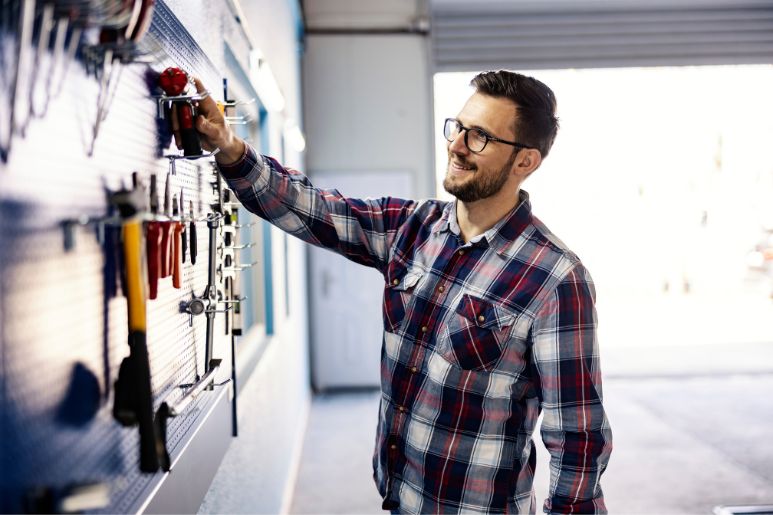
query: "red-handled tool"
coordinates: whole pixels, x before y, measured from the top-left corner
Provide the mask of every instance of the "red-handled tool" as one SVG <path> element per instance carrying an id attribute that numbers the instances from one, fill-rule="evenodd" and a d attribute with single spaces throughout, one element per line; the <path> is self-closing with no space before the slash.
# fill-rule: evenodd
<path id="1" fill-rule="evenodd" d="M 168 221 L 160 222 L 162 229 L 161 233 L 160 252 L 160 277 L 163 278 L 169 277 L 172 273 L 172 251 L 173 221 Z M 171 188 L 170 183 L 171 177 L 171 173 L 167 173 L 164 198 L 164 214 L 171 219 Z"/>
<path id="2" fill-rule="evenodd" d="M 196 110 L 193 102 L 187 98 L 172 101 L 173 107 L 172 111 L 179 131 L 184 156 L 198 156 L 203 154 L 198 132 L 195 127 Z M 159 85 L 169 97 L 177 97 L 185 94 L 190 80 L 188 76 L 181 68 L 169 67 L 162 72 L 159 78 Z"/>
<path id="3" fill-rule="evenodd" d="M 147 223 L 146 234 L 146 250 L 148 270 L 149 290 L 149 299 L 156 299 L 158 290 L 158 280 L 160 276 L 161 266 L 161 246 L 163 229 L 161 223 L 155 219 Z M 150 210 L 152 215 L 158 215 L 158 200 L 157 179 L 156 174 L 152 174 L 150 178 Z"/>

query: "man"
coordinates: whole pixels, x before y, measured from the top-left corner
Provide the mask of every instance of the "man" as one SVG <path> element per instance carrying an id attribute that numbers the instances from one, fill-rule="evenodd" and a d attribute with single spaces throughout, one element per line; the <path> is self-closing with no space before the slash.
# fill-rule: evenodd
<path id="1" fill-rule="evenodd" d="M 383 309 L 382 394 L 373 472 L 385 509 L 404 513 L 501 512 L 535 513 L 536 501 L 532 486 L 537 451 L 531 437 L 540 412 L 545 412 L 540 433 L 551 456 L 551 488 L 543 510 L 550 513 L 606 513 L 599 480 L 611 453 L 611 432 L 603 408 L 596 336 L 595 293 L 592 279 L 577 257 L 532 214 L 528 194 L 519 187 L 547 156 L 557 132 L 554 95 L 548 87 L 535 79 L 507 71 L 481 73 L 471 81 L 476 90 L 455 119 L 447 119 L 444 127 L 448 145 L 448 166 L 444 187 L 457 201 L 345 198 L 336 190 L 316 190 L 305 176 L 257 153 L 231 133 L 210 97 L 202 102 L 197 123 L 205 148 L 219 147 L 218 161 L 221 172 L 246 208 L 305 241 L 333 250 L 354 261 L 377 269 L 385 278 Z"/>

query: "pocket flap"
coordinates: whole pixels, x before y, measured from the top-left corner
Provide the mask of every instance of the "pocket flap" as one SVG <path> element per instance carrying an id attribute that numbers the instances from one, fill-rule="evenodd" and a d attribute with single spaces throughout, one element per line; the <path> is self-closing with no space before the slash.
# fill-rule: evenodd
<path id="1" fill-rule="evenodd" d="M 456 312 L 469 320 L 479 327 L 491 329 L 495 327 L 499 329 L 510 326 L 518 315 L 502 307 L 485 300 L 469 294 L 464 294 L 456 310 Z"/>
<path id="2" fill-rule="evenodd" d="M 411 269 L 401 277 L 398 276 L 390 277 L 389 287 L 393 289 L 393 290 L 404 291 L 414 287 L 419 281 L 423 274 L 423 271 L 419 269 Z"/>

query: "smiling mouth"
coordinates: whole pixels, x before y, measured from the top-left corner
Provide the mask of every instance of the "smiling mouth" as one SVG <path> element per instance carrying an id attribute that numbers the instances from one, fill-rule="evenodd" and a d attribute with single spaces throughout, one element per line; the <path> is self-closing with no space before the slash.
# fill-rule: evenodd
<path id="1" fill-rule="evenodd" d="M 453 169 L 457 170 L 466 171 L 471 171 L 475 170 L 475 167 L 470 165 L 464 165 L 464 164 L 453 161 L 452 160 L 450 164 Z"/>

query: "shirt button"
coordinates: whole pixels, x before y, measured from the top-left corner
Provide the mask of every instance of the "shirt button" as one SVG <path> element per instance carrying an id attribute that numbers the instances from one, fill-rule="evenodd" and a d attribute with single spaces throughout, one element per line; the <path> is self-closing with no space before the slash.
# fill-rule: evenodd
<path id="1" fill-rule="evenodd" d="M 396 286 L 397 285 L 401 282 L 397 279 L 394 279 L 392 282 L 392 284 Z"/>
<path id="2" fill-rule="evenodd" d="M 482 315 L 481 315 L 477 317 L 478 321 L 482 323 L 483 322 L 485 321 L 485 317 Z"/>
<path id="3" fill-rule="evenodd" d="M 421 328 L 421 332 L 424 333 L 426 333 L 428 329 L 427 326 L 422 326 Z"/>
<path id="4" fill-rule="evenodd" d="M 391 450 L 395 450 L 397 449 L 397 445 L 395 444 L 391 444 L 390 447 Z"/>
<path id="5" fill-rule="evenodd" d="M 398 410 L 402 413 L 404 413 L 406 410 L 407 409 L 403 406 L 398 406 Z"/>
<path id="6" fill-rule="evenodd" d="M 416 366 L 413 366 L 410 368 L 410 372 L 415 374 L 416 372 L 417 374 L 418 370 Z"/>
<path id="7" fill-rule="evenodd" d="M 443 287 L 442 285 L 438 287 L 438 291 L 441 292 L 441 293 L 445 291 L 444 285 Z"/>
<path id="8" fill-rule="evenodd" d="M 460 255 L 464 255 L 465 252 L 464 249 L 461 249 L 458 251 Z"/>

